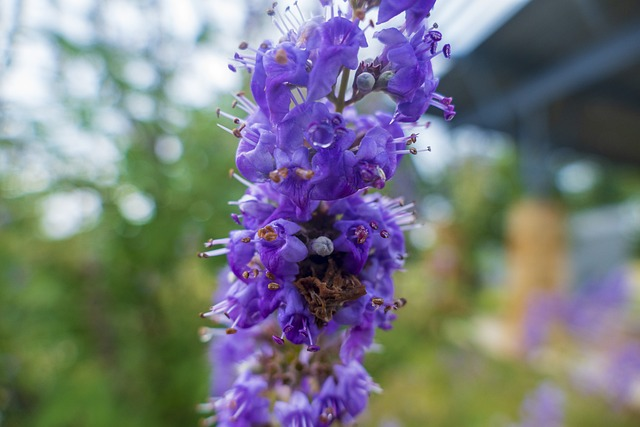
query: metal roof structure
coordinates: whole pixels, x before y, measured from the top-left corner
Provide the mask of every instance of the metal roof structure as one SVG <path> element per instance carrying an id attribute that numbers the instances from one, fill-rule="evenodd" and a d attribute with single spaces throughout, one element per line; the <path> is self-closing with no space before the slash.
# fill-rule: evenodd
<path id="1" fill-rule="evenodd" d="M 504 131 L 513 135 L 535 162 L 549 149 L 567 147 L 582 152 L 600 155 L 614 161 L 640 165 L 640 0 L 532 0 L 467 55 L 456 59 L 448 73 L 441 80 L 438 91 L 453 97 L 458 114 L 450 125 L 457 126 L 468 124 Z M 539 171 L 530 173 L 534 180 Z"/>

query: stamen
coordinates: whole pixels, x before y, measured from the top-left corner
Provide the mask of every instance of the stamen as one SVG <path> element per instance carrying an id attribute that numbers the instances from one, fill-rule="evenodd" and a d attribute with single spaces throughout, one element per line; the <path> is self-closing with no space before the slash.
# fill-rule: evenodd
<path id="1" fill-rule="evenodd" d="M 308 180 L 312 179 L 315 174 L 313 170 L 311 170 L 300 168 L 296 168 L 295 172 L 298 177 L 304 180 Z"/>
<path id="2" fill-rule="evenodd" d="M 301 21 L 304 22 L 306 21 L 302 12 L 298 4 L 298 2 L 297 0 L 293 3 L 296 8 L 297 9 L 300 16 Z"/>
<path id="3" fill-rule="evenodd" d="M 450 44 L 445 44 L 442 51 L 443 51 L 443 53 L 446 58 L 450 58 L 451 56 L 451 48 Z"/>
<path id="4" fill-rule="evenodd" d="M 219 249 L 205 252 L 202 252 L 198 253 L 198 257 L 201 258 L 206 258 L 213 257 L 221 255 L 225 255 L 231 251 L 227 248 L 223 248 Z"/>
<path id="5" fill-rule="evenodd" d="M 242 125 L 235 129 L 233 129 L 232 134 L 237 138 L 242 138 L 242 134 L 241 132 L 246 126 L 246 124 L 242 124 Z"/>
<path id="6" fill-rule="evenodd" d="M 272 335 L 272 339 L 275 343 L 279 345 L 283 345 L 284 343 L 284 331 L 281 336 L 282 337 L 275 336 L 277 335 Z"/>
<path id="7" fill-rule="evenodd" d="M 394 215 L 401 212 L 405 212 L 415 207 L 415 202 L 411 202 L 407 204 L 402 203 L 398 203 L 398 206 L 389 208 L 389 213 L 393 214 Z"/>
<path id="8" fill-rule="evenodd" d="M 248 187 L 252 187 L 255 185 L 254 184 L 245 179 L 236 173 L 235 172 L 233 169 L 230 169 L 229 173 L 230 177 L 234 178 L 235 179 L 239 182 L 243 184 Z"/>
<path id="9" fill-rule="evenodd" d="M 245 93 L 241 91 L 233 95 L 236 102 L 232 103 L 232 109 L 237 105 L 243 110 L 249 114 L 255 112 L 258 108 L 256 104 L 247 98 L 246 99 Z"/>
<path id="10" fill-rule="evenodd" d="M 281 289 L 279 284 L 275 282 L 272 282 L 267 285 L 268 289 L 273 291 Z"/>
<path id="11" fill-rule="evenodd" d="M 281 179 L 286 179 L 288 175 L 288 169 L 284 167 L 270 172 L 268 176 L 275 183 L 279 183 L 283 180 Z"/>
<path id="12" fill-rule="evenodd" d="M 278 238 L 278 234 L 276 230 L 270 225 L 265 226 L 267 227 L 261 228 L 259 229 L 257 233 L 257 237 L 265 240 L 269 242 L 276 240 Z"/>
<path id="13" fill-rule="evenodd" d="M 228 335 L 236 334 L 237 333 L 237 329 L 235 328 L 239 322 L 240 318 L 241 318 L 243 313 L 241 313 L 241 314 L 237 316 L 235 320 L 231 326 L 225 330 L 225 333 Z"/>
<path id="14" fill-rule="evenodd" d="M 371 301 L 373 306 L 378 307 L 382 306 L 384 303 L 384 299 L 379 297 L 375 297 L 371 299 L 373 300 Z"/>
<path id="15" fill-rule="evenodd" d="M 203 326 L 198 329 L 198 333 L 201 342 L 206 343 L 210 341 L 214 336 L 223 336 L 224 329 L 207 327 Z M 207 314 L 202 312 L 201 317 L 209 317 L 207 316 L 202 316 L 202 314 Z"/>
<path id="16" fill-rule="evenodd" d="M 227 113 L 219 108 L 217 108 L 216 113 L 216 114 L 218 118 L 222 116 L 223 117 L 232 120 L 235 124 L 239 124 L 243 121 L 241 119 L 237 117 Z"/>
<path id="17" fill-rule="evenodd" d="M 416 155 L 420 152 L 422 152 L 431 151 L 430 147 L 425 148 L 419 150 L 414 147 L 410 147 L 409 149 L 401 150 L 395 150 L 390 153 L 399 154 L 407 154 Z"/>
<path id="18" fill-rule="evenodd" d="M 235 136 L 234 132 L 235 130 L 230 129 L 224 126 L 219 123 L 217 123 L 217 126 L 230 134 Z"/>
<path id="19" fill-rule="evenodd" d="M 230 238 L 223 238 L 219 239 L 210 239 L 203 245 L 207 248 L 209 248 L 215 245 L 222 244 L 228 244 L 230 240 Z"/>
<path id="20" fill-rule="evenodd" d="M 358 225 L 360 226 L 357 226 L 355 231 L 354 233 L 357 240 L 355 241 L 359 244 L 363 244 L 366 240 L 369 234 L 368 230 L 362 225 Z"/>
<path id="21" fill-rule="evenodd" d="M 287 20 L 293 29 L 300 25 L 300 23 L 295 23 L 291 20 L 290 15 L 292 15 L 291 13 L 290 6 L 288 6 L 285 8 L 285 12 L 284 16 Z"/>
<path id="22" fill-rule="evenodd" d="M 380 235 L 383 238 L 388 238 L 390 237 L 390 233 L 386 230 L 381 230 Z"/>
<path id="23" fill-rule="evenodd" d="M 305 318 L 303 321 L 305 335 L 308 337 L 309 341 L 309 346 L 307 347 L 307 351 L 310 352 L 316 352 L 320 350 L 319 346 L 314 344 L 312 336 L 310 332 L 307 328 L 307 321 Z M 301 335 L 304 331 L 300 331 Z"/>

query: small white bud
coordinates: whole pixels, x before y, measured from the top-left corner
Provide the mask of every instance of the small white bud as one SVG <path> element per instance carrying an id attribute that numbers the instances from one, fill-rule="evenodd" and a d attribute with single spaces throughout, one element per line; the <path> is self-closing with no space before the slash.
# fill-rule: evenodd
<path id="1" fill-rule="evenodd" d="M 363 92 L 370 92 L 373 88 L 376 82 L 375 78 L 372 74 L 367 72 L 364 72 L 357 76 L 356 83 L 359 90 Z"/>
<path id="2" fill-rule="evenodd" d="M 321 236 L 311 241 L 310 246 L 311 252 L 321 256 L 325 257 L 331 254 L 334 250 L 334 246 L 332 240 L 325 236 Z"/>

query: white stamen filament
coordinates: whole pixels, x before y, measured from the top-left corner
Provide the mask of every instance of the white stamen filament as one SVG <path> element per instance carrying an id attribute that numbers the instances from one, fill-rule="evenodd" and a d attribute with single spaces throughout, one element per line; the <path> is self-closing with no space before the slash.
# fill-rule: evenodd
<path id="1" fill-rule="evenodd" d="M 236 173 L 232 171 L 231 174 L 231 176 L 239 182 L 243 184 L 248 187 L 253 187 L 254 185 L 254 184 L 242 177 Z"/>
<path id="2" fill-rule="evenodd" d="M 221 255 L 225 255 L 231 251 L 227 248 L 222 248 L 214 250 L 200 253 L 199 256 L 202 258 L 206 258 L 213 257 Z"/>
<path id="3" fill-rule="evenodd" d="M 210 239 L 209 241 L 205 242 L 204 246 L 207 248 L 209 248 L 215 245 L 222 244 L 228 244 L 230 240 L 230 238 L 222 238 L 218 239 Z"/>

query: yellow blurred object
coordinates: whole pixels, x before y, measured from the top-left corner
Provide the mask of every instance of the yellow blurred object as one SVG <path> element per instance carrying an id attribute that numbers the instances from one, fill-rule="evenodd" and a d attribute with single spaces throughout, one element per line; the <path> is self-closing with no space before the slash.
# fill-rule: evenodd
<path id="1" fill-rule="evenodd" d="M 561 292 L 568 279 L 568 264 L 566 218 L 562 205 L 552 201 L 537 199 L 524 199 L 512 207 L 507 220 L 507 291 L 505 305 L 505 316 L 508 347 L 504 350 L 513 355 L 521 355 L 523 348 L 523 327 L 529 301 L 538 293 Z"/>

